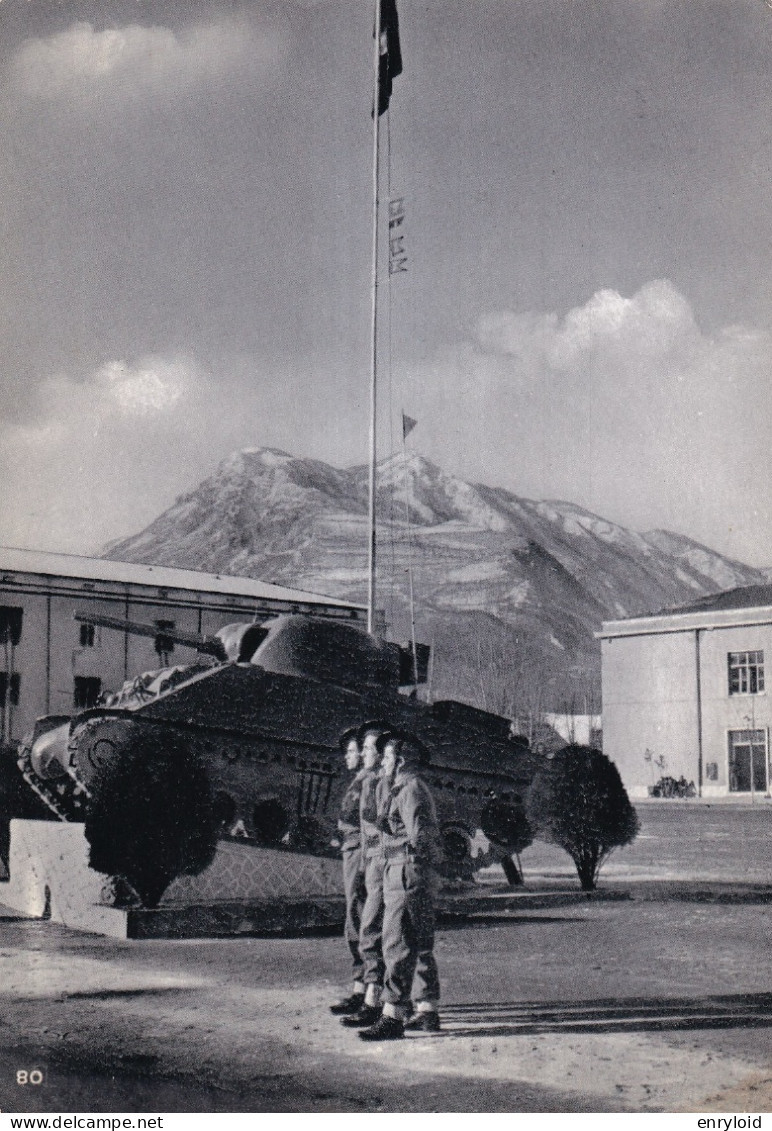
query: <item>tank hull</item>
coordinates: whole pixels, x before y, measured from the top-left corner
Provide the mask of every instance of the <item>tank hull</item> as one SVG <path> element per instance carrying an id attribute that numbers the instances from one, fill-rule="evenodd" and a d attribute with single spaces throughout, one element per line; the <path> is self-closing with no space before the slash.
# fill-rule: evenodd
<path id="1" fill-rule="evenodd" d="M 466 875 L 491 861 L 505 860 L 523 846 L 523 802 L 536 765 L 528 752 L 509 739 L 509 720 L 453 702 L 427 704 L 399 690 L 397 654 L 348 626 L 324 626 L 324 631 L 298 617 L 279 620 L 259 634 L 263 641 L 252 658 L 170 669 L 137 677 L 105 705 L 78 714 L 68 722 L 41 719 L 20 752 L 19 767 L 31 788 L 61 820 L 84 820 L 98 869 L 120 874 L 153 895 L 164 876 L 200 870 L 212 856 L 214 839 L 239 837 L 252 844 L 324 856 L 337 856 L 339 807 L 350 780 L 339 747 L 340 734 L 373 718 L 416 735 L 430 752 L 426 778 L 435 798 L 449 875 Z M 133 864 L 135 839 L 146 843 L 145 859 Z M 154 852 L 159 858 L 157 883 L 148 878 Z M 393 667 L 393 682 L 377 683 Z M 111 820 L 116 828 L 114 849 L 110 848 Z"/>
<path id="2" fill-rule="evenodd" d="M 337 820 L 341 801 L 349 782 L 338 748 L 338 737 L 344 730 L 376 716 L 417 735 L 431 750 L 431 765 L 427 772 L 442 829 L 455 829 L 476 846 L 476 862 L 486 839 L 483 812 L 492 798 L 520 805 L 531 778 L 530 760 L 511 753 L 511 744 L 462 725 L 439 721 L 429 706 L 396 694 L 365 695 L 296 677 L 265 672 L 253 666 L 229 665 L 198 676 L 189 683 L 132 710 L 93 709 L 71 723 L 70 762 L 87 791 L 107 759 L 120 760 L 124 729 L 128 723 L 143 730 L 156 748 L 164 734 L 180 739 L 184 748 L 206 766 L 217 814 L 222 814 L 222 835 L 241 836 L 258 844 L 300 850 L 323 856 L 336 854 Z M 498 845 L 486 857 L 501 856 Z"/>

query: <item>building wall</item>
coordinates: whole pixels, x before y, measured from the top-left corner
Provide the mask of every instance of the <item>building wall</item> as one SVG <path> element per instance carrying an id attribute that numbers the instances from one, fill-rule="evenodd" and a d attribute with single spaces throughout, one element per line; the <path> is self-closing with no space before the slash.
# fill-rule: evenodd
<path id="1" fill-rule="evenodd" d="M 769 730 L 772 718 L 768 693 L 729 695 L 728 682 L 728 653 L 764 650 L 765 666 L 772 664 L 772 625 L 750 625 L 742 627 L 717 629 L 701 632 L 703 728 L 703 760 L 706 770 L 703 792 L 706 796 L 730 793 L 729 772 L 729 735 L 731 731 L 763 730 L 767 767 L 767 792 L 770 778 L 769 767 Z M 708 768 L 711 763 L 717 768 L 717 780 L 708 779 Z"/>
<path id="2" fill-rule="evenodd" d="M 603 735 L 604 753 L 615 762 L 631 797 L 648 796 L 648 788 L 664 774 L 696 781 L 698 752 L 697 690 L 694 634 L 686 632 L 654 636 L 619 637 L 602 640 Z M 664 759 L 664 768 L 655 761 Z"/>
<path id="3" fill-rule="evenodd" d="M 282 612 L 299 611 L 313 615 L 350 616 L 346 608 L 290 606 L 283 602 L 187 590 L 157 588 L 144 585 L 22 573 L 4 574 L 0 583 L 0 606 L 23 609 L 22 631 L 18 646 L 0 642 L 0 673 L 16 672 L 20 678 L 18 704 L 0 705 L 0 745 L 18 742 L 40 716 L 47 714 L 73 714 L 76 679 L 99 679 L 101 690 L 117 690 L 125 680 L 163 665 L 153 639 L 96 626 L 92 645 L 81 644 L 81 625 L 72 618 L 75 611 L 149 623 L 159 620 L 173 621 L 176 630 L 211 635 L 226 624 L 268 617 Z M 171 665 L 195 662 L 196 650 L 176 644 L 167 659 Z M 360 619 L 361 611 L 352 606 L 350 617 Z"/>
<path id="4" fill-rule="evenodd" d="M 603 722 L 604 749 L 618 767 L 631 797 L 647 796 L 649 786 L 664 775 L 693 781 L 704 797 L 738 795 L 751 789 L 738 788 L 736 768 L 730 781 L 730 738 L 734 732 L 738 742 L 744 741 L 740 732 L 757 732 L 755 790 L 763 777 L 763 791 L 768 793 L 772 778 L 769 744 L 772 708 L 767 692 L 730 694 L 728 656 L 738 652 L 763 652 L 766 670 L 772 665 L 772 624 L 708 625 L 704 624 L 681 631 L 659 631 L 648 634 L 611 636 L 602 639 Z"/>

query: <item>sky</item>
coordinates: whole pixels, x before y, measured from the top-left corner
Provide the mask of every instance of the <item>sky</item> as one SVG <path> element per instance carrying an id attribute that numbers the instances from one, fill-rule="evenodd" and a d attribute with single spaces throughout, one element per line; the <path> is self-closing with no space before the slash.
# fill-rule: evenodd
<path id="1" fill-rule="evenodd" d="M 566 499 L 632 529 L 671 528 L 751 565 L 772 566 L 769 379 L 772 368 L 772 2 L 745 0 L 398 0 L 404 69 L 381 124 L 382 195 L 404 198 L 407 271 L 389 279 L 380 256 L 379 455 L 398 449 L 400 410 L 418 420 L 409 445 L 451 473 L 535 499 Z M 358 0 L 0 0 L 0 544 L 82 554 L 139 530 L 240 447 L 270 446 L 344 467 L 367 460 L 370 346 L 372 163 L 372 1 Z"/>

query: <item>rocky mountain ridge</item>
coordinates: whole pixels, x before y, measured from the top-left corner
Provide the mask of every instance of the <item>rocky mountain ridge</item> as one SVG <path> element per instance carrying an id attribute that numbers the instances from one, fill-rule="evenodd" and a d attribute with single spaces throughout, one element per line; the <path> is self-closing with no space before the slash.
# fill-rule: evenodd
<path id="1" fill-rule="evenodd" d="M 453 693 L 501 710 L 502 688 L 480 690 L 482 675 L 490 683 L 490 668 L 530 674 L 533 684 L 549 688 L 552 703 L 587 686 L 597 696 L 599 648 L 594 636 L 604 620 L 659 611 L 723 589 L 764 582 L 765 572 L 732 560 L 680 534 L 659 530 L 638 534 L 567 501 L 525 499 L 504 489 L 468 482 L 447 473 L 420 455 L 382 460 L 377 469 L 378 555 L 378 600 L 396 637 L 409 635 L 408 570 L 412 570 L 418 634 L 453 654 Z M 180 498 L 141 533 L 106 546 L 104 557 L 247 576 L 361 602 L 365 601 L 367 558 L 367 467 L 337 468 L 270 448 L 238 450 L 221 462 L 214 474 Z"/>

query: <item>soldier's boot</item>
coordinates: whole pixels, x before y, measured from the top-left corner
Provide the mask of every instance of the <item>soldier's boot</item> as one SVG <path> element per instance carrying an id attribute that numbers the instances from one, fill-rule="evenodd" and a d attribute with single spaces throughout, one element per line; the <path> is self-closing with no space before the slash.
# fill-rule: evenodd
<path id="1" fill-rule="evenodd" d="M 346 1027 L 357 1028 L 362 1028 L 373 1025 L 380 1016 L 382 1011 L 380 1001 L 381 987 L 374 983 L 367 983 L 363 1005 L 356 1014 L 341 1018 L 341 1024 Z"/>
<path id="2" fill-rule="evenodd" d="M 341 1017 L 341 1024 L 346 1027 L 353 1028 L 364 1028 L 373 1025 L 381 1016 L 381 1006 L 373 1006 L 363 1005 L 359 1012 L 353 1015 Z"/>
<path id="3" fill-rule="evenodd" d="M 399 1039 L 404 1038 L 403 1010 L 391 1003 L 384 1003 L 383 1012 L 376 1022 L 370 1028 L 364 1029 L 359 1033 L 360 1039 L 367 1041 L 375 1041 Z"/>
<path id="4" fill-rule="evenodd" d="M 405 1031 L 419 1031 L 431 1033 L 440 1032 L 441 1026 L 439 1015 L 436 1010 L 419 1010 L 403 1023 Z"/>
<path id="5" fill-rule="evenodd" d="M 404 1025 L 400 1019 L 381 1015 L 374 1025 L 359 1032 L 359 1038 L 365 1041 L 377 1041 L 399 1039 L 404 1038 Z"/>
<path id="6" fill-rule="evenodd" d="M 330 1012 L 335 1015 L 352 1015 L 359 1012 L 365 1003 L 365 991 L 363 983 L 355 983 L 354 989 L 351 995 L 330 1006 Z"/>

